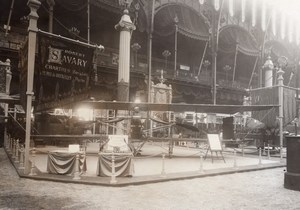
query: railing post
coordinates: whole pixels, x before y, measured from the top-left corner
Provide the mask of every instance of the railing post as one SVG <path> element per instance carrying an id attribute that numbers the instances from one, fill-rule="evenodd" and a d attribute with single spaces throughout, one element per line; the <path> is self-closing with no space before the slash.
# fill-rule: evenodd
<path id="1" fill-rule="evenodd" d="M 270 148 L 268 143 L 268 150 L 267 151 L 268 159 L 270 159 Z"/>
<path id="2" fill-rule="evenodd" d="M 244 158 L 244 144 L 242 144 L 242 155 Z"/>
<path id="3" fill-rule="evenodd" d="M 110 184 L 116 184 L 117 182 L 115 172 L 115 157 L 113 151 L 112 154 L 112 164 L 111 167 L 112 167 L 111 171 L 112 169 L 111 173 L 112 173 L 111 177 Z"/>
<path id="4" fill-rule="evenodd" d="M 15 153 L 16 141 L 17 140 L 13 139 L 12 149 L 11 154 L 12 152 L 12 157 L 14 160 L 15 156 Z"/>
<path id="5" fill-rule="evenodd" d="M 259 148 L 259 161 L 258 165 L 261 166 L 262 166 L 262 157 L 261 148 Z"/>
<path id="6" fill-rule="evenodd" d="M 199 173 L 204 173 L 203 164 L 203 155 L 204 154 L 200 153 L 200 164 Z"/>
<path id="7" fill-rule="evenodd" d="M 34 147 L 33 146 L 32 153 L 31 168 L 29 175 L 30 176 L 34 176 L 38 174 L 36 172 L 35 169 L 36 171 L 35 166 L 35 160 L 36 152 Z"/>
<path id="8" fill-rule="evenodd" d="M 10 150 L 10 146 L 11 138 L 12 137 L 8 136 L 5 147 L 7 152 L 11 151 Z"/>
<path id="9" fill-rule="evenodd" d="M 12 154 L 12 150 L 13 138 L 10 138 L 8 146 L 8 154 L 11 155 Z"/>
<path id="10" fill-rule="evenodd" d="M 75 170 L 73 180 L 79 180 L 81 179 L 80 174 L 80 169 L 79 171 L 80 165 L 79 160 L 80 162 L 80 156 L 78 152 L 76 155 L 75 166 Z"/>
<path id="11" fill-rule="evenodd" d="M 16 144 L 15 157 L 16 157 L 14 162 L 17 163 L 19 163 L 19 139 L 16 140 Z"/>
<path id="12" fill-rule="evenodd" d="M 166 177 L 165 166 L 165 155 L 163 152 L 162 157 L 162 166 L 161 177 Z"/>
<path id="13" fill-rule="evenodd" d="M 20 152 L 20 160 L 19 169 L 24 169 L 24 147 L 25 146 L 21 145 Z"/>
<path id="14" fill-rule="evenodd" d="M 266 154 L 267 156 L 265 148 L 266 146 L 265 141 L 263 145 L 264 146 L 263 153 L 264 157 Z"/>
<path id="15" fill-rule="evenodd" d="M 234 164 L 233 165 L 234 169 L 238 169 L 237 164 L 236 154 L 236 150 L 234 147 Z"/>

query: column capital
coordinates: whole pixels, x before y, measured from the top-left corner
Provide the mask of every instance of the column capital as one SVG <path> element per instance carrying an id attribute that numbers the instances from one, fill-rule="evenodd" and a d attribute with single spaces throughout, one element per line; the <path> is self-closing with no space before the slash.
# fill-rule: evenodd
<path id="1" fill-rule="evenodd" d="M 273 70 L 274 69 L 274 65 L 272 61 L 270 56 L 268 56 L 266 61 L 263 66 L 263 69 L 266 70 Z"/>
<path id="2" fill-rule="evenodd" d="M 30 9 L 30 14 L 28 15 L 29 19 L 29 24 L 28 31 L 36 31 L 34 32 L 38 31 L 37 25 L 37 21 L 39 17 L 37 13 L 37 11 L 39 8 L 41 4 L 42 3 L 38 0 L 29 0 L 27 4 Z"/>
<path id="3" fill-rule="evenodd" d="M 27 6 L 30 8 L 31 12 L 29 15 L 30 16 L 37 18 L 39 17 L 37 13 L 37 11 L 39 8 L 41 4 L 42 3 L 38 0 L 28 0 Z"/>
<path id="4" fill-rule="evenodd" d="M 122 31 L 128 31 L 130 32 L 136 29 L 135 25 L 132 22 L 130 18 L 129 13 L 127 9 L 125 9 L 124 12 L 123 16 L 122 16 L 120 21 L 119 22 L 115 27 L 115 29 Z"/>

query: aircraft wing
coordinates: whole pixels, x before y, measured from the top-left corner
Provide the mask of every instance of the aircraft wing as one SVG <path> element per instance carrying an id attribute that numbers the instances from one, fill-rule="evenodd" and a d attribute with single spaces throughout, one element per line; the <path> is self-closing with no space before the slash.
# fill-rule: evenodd
<path id="1" fill-rule="evenodd" d="M 84 107 L 82 106 L 97 109 L 127 110 L 132 111 L 137 107 L 138 107 L 140 111 L 171 111 L 178 112 L 191 111 L 199 113 L 220 113 L 233 114 L 239 112 L 252 111 L 256 111 L 267 110 L 273 108 L 279 107 L 279 105 L 223 105 L 201 104 L 187 104 L 175 103 L 169 104 L 147 103 L 121 102 L 94 101 L 93 101 L 83 101 L 75 104 L 75 108 Z"/>

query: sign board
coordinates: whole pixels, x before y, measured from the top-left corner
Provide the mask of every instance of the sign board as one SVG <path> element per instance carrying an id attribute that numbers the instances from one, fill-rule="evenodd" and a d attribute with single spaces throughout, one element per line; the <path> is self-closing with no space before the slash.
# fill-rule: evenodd
<path id="1" fill-rule="evenodd" d="M 94 52 L 93 48 L 86 47 L 71 41 L 65 40 L 61 38 L 39 33 L 39 66 L 37 74 L 35 97 L 36 95 L 36 111 L 48 110 L 70 104 L 74 102 L 83 100 L 88 98 L 91 85 L 92 68 L 92 64 Z"/>
<path id="2" fill-rule="evenodd" d="M 209 145 L 211 151 L 222 151 L 222 147 L 221 142 L 219 136 L 219 134 L 207 134 Z"/>
<path id="3" fill-rule="evenodd" d="M 80 151 L 80 145 L 78 144 L 70 144 L 68 148 L 68 152 L 72 153 L 76 153 Z"/>
<path id="4" fill-rule="evenodd" d="M 104 151 L 107 152 L 112 152 L 112 151 L 117 153 L 118 152 L 126 152 L 130 151 L 130 148 L 128 146 L 128 136 L 126 135 L 108 135 L 109 140 L 105 146 L 104 147 Z"/>

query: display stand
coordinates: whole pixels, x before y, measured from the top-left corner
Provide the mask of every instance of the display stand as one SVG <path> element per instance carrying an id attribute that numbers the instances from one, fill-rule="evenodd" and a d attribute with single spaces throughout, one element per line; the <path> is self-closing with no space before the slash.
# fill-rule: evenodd
<path id="1" fill-rule="evenodd" d="M 207 134 L 208 141 L 209 145 L 206 152 L 204 159 L 206 159 L 209 149 L 211 153 L 212 162 L 213 164 L 213 152 L 215 152 L 218 159 L 218 152 L 220 153 L 222 160 L 223 158 L 223 160 L 225 164 L 225 160 L 223 155 L 222 152 L 223 151 L 220 139 L 218 134 Z"/>

